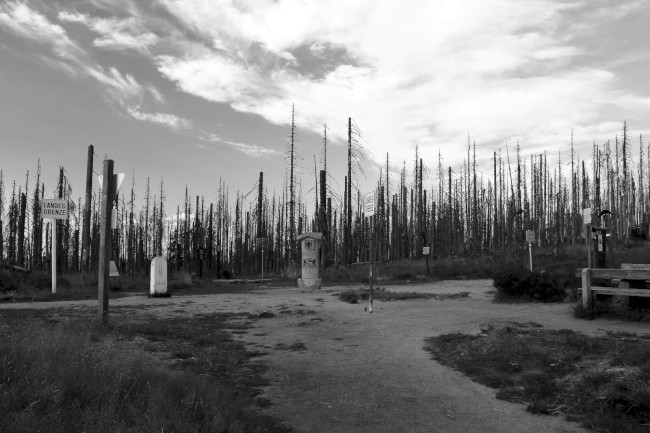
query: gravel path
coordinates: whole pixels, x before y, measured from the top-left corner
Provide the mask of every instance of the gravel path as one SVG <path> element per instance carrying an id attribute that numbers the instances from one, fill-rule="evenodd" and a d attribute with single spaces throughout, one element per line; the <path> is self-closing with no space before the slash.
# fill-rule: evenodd
<path id="1" fill-rule="evenodd" d="M 346 288 L 331 287 L 316 291 L 302 291 L 296 288 L 271 288 L 250 293 L 191 296 L 153 299 L 137 296 L 111 300 L 111 307 L 123 315 L 132 306 L 135 313 L 145 303 L 149 314 L 172 315 L 206 313 L 218 311 L 261 313 L 270 311 L 275 317 L 257 320 L 247 333 L 234 335 L 253 349 L 269 353 L 259 358 L 270 367 L 267 374 L 270 384 L 263 395 L 274 403 L 266 410 L 294 427 L 297 432 L 447 432 L 451 433 L 494 432 L 579 432 L 584 430 L 558 416 L 534 415 L 525 411 L 525 404 L 513 404 L 496 399 L 494 390 L 473 382 L 462 374 L 435 362 L 423 348 L 425 338 L 449 332 L 478 333 L 482 324 L 507 321 L 536 322 L 547 328 L 567 328 L 593 335 L 603 335 L 608 331 L 650 333 L 650 325 L 606 320 L 587 321 L 573 319 L 570 304 L 492 304 L 491 280 L 466 280 L 402 286 L 386 286 L 391 291 L 411 291 L 441 294 L 469 292 L 470 297 L 444 300 L 433 299 L 384 302 L 375 302 L 372 315 L 364 310 L 368 303 L 350 304 L 339 301 L 335 295 Z M 92 311 L 96 301 L 19 304 L 0 304 L 0 315 L 3 308 L 77 308 Z"/>

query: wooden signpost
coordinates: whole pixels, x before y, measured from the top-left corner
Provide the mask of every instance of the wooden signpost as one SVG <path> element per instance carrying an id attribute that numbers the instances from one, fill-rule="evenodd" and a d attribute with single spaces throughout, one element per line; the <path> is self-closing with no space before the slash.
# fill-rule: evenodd
<path id="1" fill-rule="evenodd" d="M 108 293 L 110 281 L 110 261 L 112 238 L 112 215 L 113 203 L 116 199 L 119 188 L 124 177 L 124 173 L 114 174 L 114 164 L 113 160 L 105 160 L 103 166 L 103 175 L 99 176 L 99 180 L 102 191 L 101 198 L 100 227 L 100 237 L 98 275 L 98 324 L 103 325 L 108 325 L 108 316 L 109 302 Z"/>
<path id="2" fill-rule="evenodd" d="M 68 204 L 66 199 L 44 199 L 42 204 L 41 213 L 42 219 L 51 219 L 52 250 L 51 254 L 52 266 L 52 294 L 56 294 L 57 284 L 57 250 L 56 252 L 57 239 L 56 234 L 57 220 L 64 220 L 68 219 Z"/>

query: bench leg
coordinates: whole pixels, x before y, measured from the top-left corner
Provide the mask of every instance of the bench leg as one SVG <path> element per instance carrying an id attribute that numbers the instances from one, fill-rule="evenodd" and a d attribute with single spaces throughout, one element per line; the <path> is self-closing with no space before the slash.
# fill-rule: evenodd
<path id="1" fill-rule="evenodd" d="M 590 308 L 591 304 L 592 291 L 591 290 L 591 272 L 590 268 L 586 268 L 582 270 L 582 304 L 584 308 Z"/>

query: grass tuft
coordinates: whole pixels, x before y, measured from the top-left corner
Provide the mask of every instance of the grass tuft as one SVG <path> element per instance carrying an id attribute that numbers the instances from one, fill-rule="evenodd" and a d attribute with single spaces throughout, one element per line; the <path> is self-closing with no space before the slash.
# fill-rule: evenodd
<path id="1" fill-rule="evenodd" d="M 393 292 L 382 288 L 378 288 L 373 291 L 373 300 L 386 301 L 406 300 L 415 299 L 435 299 L 439 300 L 456 299 L 469 297 L 469 292 L 463 292 L 451 294 L 438 294 L 415 292 Z M 370 294 L 369 289 L 357 289 L 353 290 L 347 290 L 340 293 L 338 298 L 342 301 L 354 304 L 359 302 L 368 300 Z"/>

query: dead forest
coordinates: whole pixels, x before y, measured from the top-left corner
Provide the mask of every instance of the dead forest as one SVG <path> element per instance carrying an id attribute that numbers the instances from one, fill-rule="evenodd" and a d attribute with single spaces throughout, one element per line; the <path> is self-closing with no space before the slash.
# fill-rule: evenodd
<path id="1" fill-rule="evenodd" d="M 196 273 L 199 247 L 205 248 L 204 274 L 211 276 L 229 277 L 257 274 L 263 265 L 267 274 L 290 275 L 298 271 L 296 235 L 309 231 L 323 232 L 325 251 L 323 261 L 326 269 L 343 267 L 368 260 L 371 226 L 375 237 L 375 261 L 422 259 L 423 247 L 429 246 L 433 258 L 490 253 L 522 248 L 526 230 L 535 230 L 538 247 L 552 247 L 583 242 L 582 209 L 592 208 L 596 224 L 610 227 L 612 238 L 645 237 L 650 219 L 650 146 L 641 135 L 632 137 L 625 122 L 619 135 L 604 143 L 594 143 L 590 158 L 578 158 L 571 135 L 567 140 L 566 150 L 555 155 L 529 154 L 518 144 L 505 146 L 493 152 L 490 170 L 477 171 L 476 145 L 469 136 L 465 145 L 458 145 L 467 154 L 461 166 L 445 166 L 442 153 L 436 161 L 424 161 L 416 150 L 411 161 L 400 161 L 401 171 L 395 174 L 395 162 L 388 153 L 375 185 L 376 211 L 374 218 L 366 218 L 363 212 L 364 192 L 357 187 L 365 154 L 360 142 L 360 133 L 353 120 L 348 118 L 347 169 L 342 196 L 333 193 L 327 158 L 327 130 L 324 126 L 319 168 L 315 160 L 312 174 L 299 178 L 295 163 L 301 148 L 295 142 L 295 124 L 292 112 L 291 131 L 287 145 L 285 182 L 280 193 L 270 195 L 260 172 L 254 194 L 231 193 L 225 180 L 220 180 L 216 197 L 198 197 L 186 186 L 183 204 L 166 203 L 164 179 L 154 183 L 147 177 L 143 191 L 135 191 L 135 179 L 126 179 L 115 202 L 117 222 L 113 231 L 112 256 L 122 274 L 139 275 L 148 273 L 150 258 L 162 253 L 167 257 L 172 272 Z M 0 263 L 35 270 L 48 270 L 54 252 L 62 273 L 95 271 L 99 245 L 99 191 L 92 183 L 93 147 L 88 147 L 88 178 L 84 197 L 68 182 L 65 167 L 60 167 L 57 185 L 44 185 L 39 161 L 35 172 L 27 171 L 24 182 L 5 179 L 0 166 Z M 70 218 L 57 224 L 56 245 L 52 245 L 51 220 L 40 217 L 42 199 L 56 197 L 68 201 Z"/>

